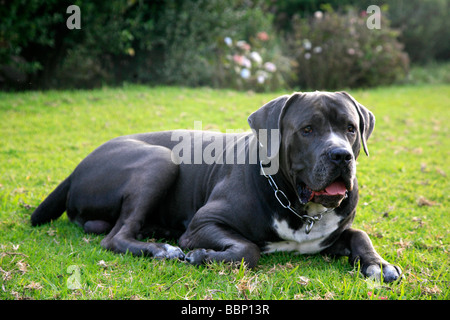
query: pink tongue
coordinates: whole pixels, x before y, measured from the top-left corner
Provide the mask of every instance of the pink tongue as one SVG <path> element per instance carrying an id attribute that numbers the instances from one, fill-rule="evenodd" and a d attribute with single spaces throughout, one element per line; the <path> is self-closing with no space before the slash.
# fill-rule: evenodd
<path id="1" fill-rule="evenodd" d="M 330 194 L 331 195 L 345 195 L 346 189 L 346 188 L 343 182 L 335 182 L 325 188 L 326 193 Z"/>
<path id="2" fill-rule="evenodd" d="M 313 192 L 314 194 L 319 195 L 325 194 L 332 195 L 345 195 L 346 191 L 346 188 L 343 182 L 337 181 L 324 188 L 326 189 L 318 192 Z"/>

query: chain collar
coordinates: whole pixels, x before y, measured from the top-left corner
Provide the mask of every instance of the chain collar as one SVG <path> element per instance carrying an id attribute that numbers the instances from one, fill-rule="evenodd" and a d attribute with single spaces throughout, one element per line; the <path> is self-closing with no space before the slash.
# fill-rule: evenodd
<path id="1" fill-rule="evenodd" d="M 274 192 L 275 197 L 283 208 L 287 209 L 293 213 L 299 218 L 306 224 L 305 230 L 306 234 L 309 234 L 314 225 L 314 223 L 322 219 L 323 215 L 322 214 L 330 211 L 327 209 L 324 211 L 313 216 L 299 214 L 291 205 L 290 201 L 283 191 L 279 189 L 272 176 L 265 173 L 261 160 L 260 165 L 261 171 L 263 175 L 268 181 Z"/>

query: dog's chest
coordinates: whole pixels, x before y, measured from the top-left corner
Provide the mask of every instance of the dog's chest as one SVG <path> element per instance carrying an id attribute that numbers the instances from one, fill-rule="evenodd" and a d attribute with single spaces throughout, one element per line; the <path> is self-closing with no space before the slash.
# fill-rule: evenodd
<path id="1" fill-rule="evenodd" d="M 339 223 L 343 218 L 339 216 L 333 210 L 323 214 L 323 218 L 315 223 L 309 234 L 305 233 L 305 225 L 304 225 L 298 229 L 291 228 L 286 220 L 282 220 L 274 219 L 273 224 L 273 228 L 278 235 L 283 240 L 278 242 L 268 242 L 263 249 L 263 253 L 267 253 L 279 251 L 297 251 L 302 254 L 310 254 L 319 252 L 326 248 L 320 244 L 326 238 L 339 227 Z M 308 215 L 313 216 L 321 212 L 325 211 L 325 207 L 310 202 L 308 210 Z"/>

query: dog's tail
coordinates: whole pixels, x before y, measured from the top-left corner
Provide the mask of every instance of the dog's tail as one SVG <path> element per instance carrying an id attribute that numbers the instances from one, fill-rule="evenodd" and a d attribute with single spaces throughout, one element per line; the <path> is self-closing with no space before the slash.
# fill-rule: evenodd
<path id="1" fill-rule="evenodd" d="M 36 209 L 31 216 L 31 222 L 32 226 L 37 226 L 49 222 L 58 218 L 63 214 L 66 209 L 66 202 L 70 184 L 69 178 L 67 178 L 56 187 L 56 188 Z"/>

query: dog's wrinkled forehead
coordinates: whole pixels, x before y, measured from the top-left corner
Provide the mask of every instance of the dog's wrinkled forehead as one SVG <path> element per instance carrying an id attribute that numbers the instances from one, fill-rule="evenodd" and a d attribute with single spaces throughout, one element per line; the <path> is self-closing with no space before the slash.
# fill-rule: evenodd
<path id="1" fill-rule="evenodd" d="M 286 110 L 281 125 L 281 130 L 284 131 L 298 130 L 304 126 L 311 125 L 321 126 L 350 122 L 357 126 L 359 125 L 359 117 L 357 111 L 351 101 L 344 96 L 340 94 L 328 92 L 320 92 L 312 92 L 304 93 L 292 102 Z"/>

